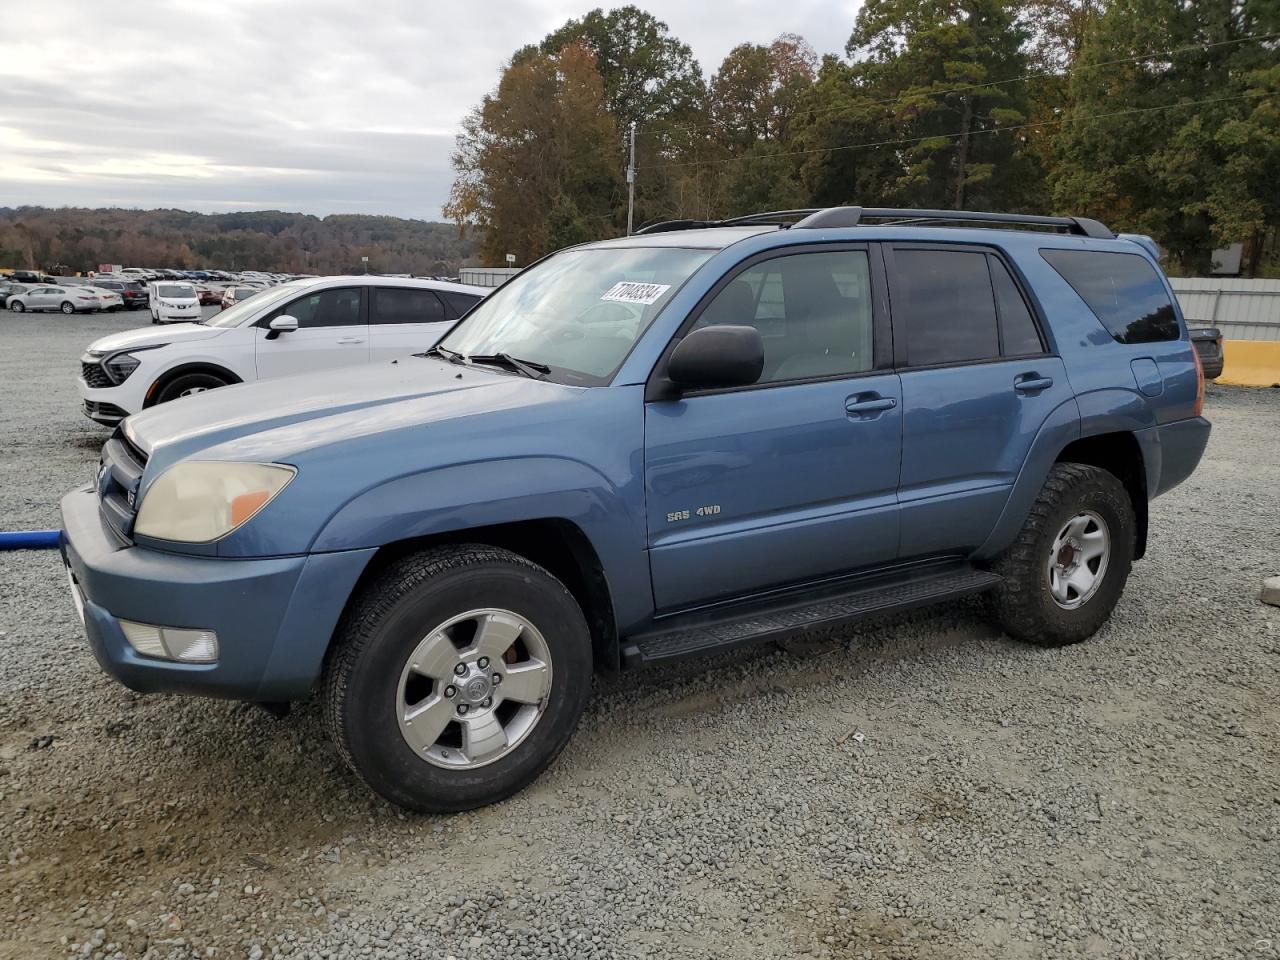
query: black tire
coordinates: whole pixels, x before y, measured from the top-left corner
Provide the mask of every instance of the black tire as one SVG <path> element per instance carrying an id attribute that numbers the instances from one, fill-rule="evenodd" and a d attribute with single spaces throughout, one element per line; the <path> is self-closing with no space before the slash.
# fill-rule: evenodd
<path id="1" fill-rule="evenodd" d="M 164 383 L 157 393 L 154 403 L 158 404 L 168 402 L 193 392 L 201 392 L 229 385 L 229 380 L 212 373 L 200 372 L 192 372 L 179 375 Z"/>
<path id="2" fill-rule="evenodd" d="M 10 311 L 17 313 L 21 313 L 25 311 L 25 304 L 16 301 L 10 304 Z"/>
<path id="3" fill-rule="evenodd" d="M 65 315 L 72 315 L 75 311 L 74 305 L 68 301 L 64 301 L 60 306 L 61 312 Z"/>
<path id="4" fill-rule="evenodd" d="M 470 809 L 500 801 L 523 789 L 549 766 L 571 738 L 588 699 L 592 673 L 591 641 L 581 609 L 563 584 L 545 570 L 513 552 L 485 545 L 435 547 L 397 561 L 364 587 L 342 618 L 325 664 L 324 709 L 327 726 L 344 760 L 369 787 L 394 804 L 418 812 L 445 813 Z M 550 650 L 553 678 L 543 713 L 518 746 L 483 766 L 449 770 L 420 757 L 401 735 L 397 713 L 401 702 L 400 677 L 408 658 L 429 630 L 464 612 L 484 608 L 508 609 L 529 621 L 543 635 Z"/>
<path id="5" fill-rule="evenodd" d="M 1003 629 L 1015 639 L 1043 647 L 1059 647 L 1087 640 L 1108 620 L 1123 591 L 1133 561 L 1136 525 L 1132 503 L 1122 483 L 1112 474 L 1097 467 L 1073 463 L 1054 464 L 1016 540 L 993 567 L 1003 578 L 1003 583 L 994 593 L 994 612 Z M 1100 585 L 1080 605 L 1068 610 L 1058 603 L 1051 592 L 1047 566 L 1056 538 L 1068 522 L 1083 511 L 1093 512 L 1105 521 L 1110 538 L 1110 548 Z"/>

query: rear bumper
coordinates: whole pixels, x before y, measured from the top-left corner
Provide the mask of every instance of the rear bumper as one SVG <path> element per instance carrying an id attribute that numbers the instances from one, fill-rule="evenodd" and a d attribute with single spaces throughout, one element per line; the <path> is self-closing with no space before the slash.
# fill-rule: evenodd
<path id="1" fill-rule="evenodd" d="M 1211 431 L 1211 424 L 1204 417 L 1194 417 L 1161 425 L 1144 432 L 1151 434 L 1159 450 L 1159 473 L 1157 483 L 1152 487 L 1151 496 L 1163 494 L 1179 484 L 1192 474 L 1203 456 Z"/>
<path id="2" fill-rule="evenodd" d="M 196 694 L 255 701 L 282 701 L 303 697 L 318 679 L 330 638 L 353 587 L 374 551 L 364 550 L 290 557 L 236 560 L 170 554 L 122 543 L 101 519 L 96 491 L 87 488 L 70 493 L 62 499 L 62 555 L 83 600 L 86 633 L 92 650 L 102 669 L 135 691 Z M 218 635 L 219 653 L 216 664 L 185 664 L 143 656 L 129 645 L 120 626 L 120 619 L 158 625 L 213 630 Z"/>

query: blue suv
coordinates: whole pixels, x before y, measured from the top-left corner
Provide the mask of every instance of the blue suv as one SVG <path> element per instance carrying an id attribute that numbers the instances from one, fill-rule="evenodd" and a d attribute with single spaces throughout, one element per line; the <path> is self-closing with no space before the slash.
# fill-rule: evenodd
<path id="1" fill-rule="evenodd" d="M 389 801 L 420 811 L 455 811 L 502 799 L 533 780 L 567 744 L 587 701 L 593 673 L 733 647 L 982 591 L 1008 634 L 1045 647 L 1084 641 L 1106 622 L 1147 542 L 1149 502 L 1190 475 L 1207 444 L 1202 375 L 1174 296 L 1145 237 L 1118 237 L 1091 219 L 844 207 L 652 226 L 632 237 L 568 248 L 537 262 L 481 303 L 424 355 L 354 371 L 241 385 L 153 408 L 128 418 L 105 446 L 96 483 L 63 498 L 63 556 L 93 651 L 103 668 L 133 689 L 224 696 L 279 706 L 320 689 L 332 737 L 356 774 Z"/>

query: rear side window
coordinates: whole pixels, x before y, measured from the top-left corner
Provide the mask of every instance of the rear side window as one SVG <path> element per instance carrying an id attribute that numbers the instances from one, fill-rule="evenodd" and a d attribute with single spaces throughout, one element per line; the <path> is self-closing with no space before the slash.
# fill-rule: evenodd
<path id="1" fill-rule="evenodd" d="M 1070 285 L 1117 341 L 1129 344 L 1176 340 L 1180 334 L 1172 302 L 1152 265 L 1141 255 L 1079 250 L 1041 249 L 1040 254 Z"/>
<path id="2" fill-rule="evenodd" d="M 905 318 L 907 363 L 910 367 L 963 362 L 998 358 L 1001 352 L 995 304 L 986 254 L 978 252 L 897 248 L 894 252 L 896 278 L 893 309 Z"/>
<path id="3" fill-rule="evenodd" d="M 989 260 L 992 281 L 999 315 L 1004 355 L 1012 357 L 1026 356 L 1043 353 L 1044 347 L 1031 313 L 1023 297 L 1005 265 L 993 255 Z"/>
<path id="4" fill-rule="evenodd" d="M 481 298 L 477 296 L 444 291 L 440 295 L 456 317 L 459 317 L 467 313 Z"/>
<path id="5" fill-rule="evenodd" d="M 374 287 L 372 291 L 372 304 L 370 318 L 371 324 L 395 324 L 440 322 L 446 319 L 444 306 L 431 290 L 421 289 L 398 289 Z"/>

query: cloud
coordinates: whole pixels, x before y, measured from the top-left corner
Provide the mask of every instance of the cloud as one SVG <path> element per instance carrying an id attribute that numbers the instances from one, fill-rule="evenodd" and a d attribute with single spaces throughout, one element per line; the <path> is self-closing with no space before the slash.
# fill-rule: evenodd
<path id="1" fill-rule="evenodd" d="M 205 211 L 280 208 L 310 213 L 359 212 L 437 219 L 453 178 L 449 158 L 460 119 L 493 87 L 507 56 L 595 4 L 539 0 L 464 3 L 453 0 L 218 0 L 132 0 L 124 14 L 84 0 L 53 0 L 42 5 L 41 29 L 10 31 L 0 66 L 0 204 L 172 207 Z M 693 5 L 686 0 L 658 0 L 643 5 L 693 48 L 708 75 L 737 42 L 767 42 L 782 31 L 801 33 L 821 52 L 839 52 L 853 24 L 855 0 L 793 0 L 785 6 L 761 0 L 722 0 Z"/>

